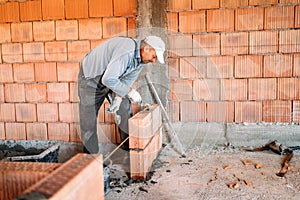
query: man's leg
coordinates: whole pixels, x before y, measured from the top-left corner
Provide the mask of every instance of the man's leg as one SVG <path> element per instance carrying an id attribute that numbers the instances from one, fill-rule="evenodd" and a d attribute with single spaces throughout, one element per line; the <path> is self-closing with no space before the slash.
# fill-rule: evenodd
<path id="1" fill-rule="evenodd" d="M 122 100 L 119 110 L 118 109 L 117 114 L 121 116 L 121 122 L 118 127 L 118 128 L 120 134 L 121 142 L 123 142 L 129 135 L 128 121 L 132 116 L 132 107 L 129 98 L 125 97 Z M 123 144 L 122 149 L 123 149 L 127 151 L 129 150 L 129 140 L 128 140 Z"/>
<path id="2" fill-rule="evenodd" d="M 95 88 L 90 86 L 89 80 L 85 79 L 82 72 L 82 67 L 78 76 L 78 93 L 80 100 L 79 105 L 80 121 L 81 139 L 83 143 L 84 147 L 84 153 L 98 153 L 99 149 L 98 145 L 97 126 L 97 121 L 98 111 L 102 104 L 105 98 L 105 96 L 108 91 L 108 89 L 104 87 L 99 87 Z"/>

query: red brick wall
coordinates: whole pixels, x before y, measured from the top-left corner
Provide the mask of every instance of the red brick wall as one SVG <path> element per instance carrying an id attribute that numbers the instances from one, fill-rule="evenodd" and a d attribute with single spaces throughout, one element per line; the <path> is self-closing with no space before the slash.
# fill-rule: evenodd
<path id="1" fill-rule="evenodd" d="M 300 114 L 299 110 L 300 98 L 300 0 L 294 0 L 168 0 L 167 17 L 167 26 L 170 50 L 168 54 L 169 70 L 169 76 L 171 80 L 171 88 L 169 98 L 169 111 L 172 121 L 218 122 L 299 122 Z"/>
<path id="2" fill-rule="evenodd" d="M 104 40 L 117 34 L 135 36 L 136 0 L 125 1 L 117 0 L 0 0 L 0 139 L 28 139 L 78 141 L 78 126 L 77 89 L 76 82 L 80 63 L 86 53 Z M 113 121 L 112 116 L 104 113 L 104 107 L 99 111 L 99 135 L 102 141 L 110 140 L 114 143 L 118 139 Z"/>

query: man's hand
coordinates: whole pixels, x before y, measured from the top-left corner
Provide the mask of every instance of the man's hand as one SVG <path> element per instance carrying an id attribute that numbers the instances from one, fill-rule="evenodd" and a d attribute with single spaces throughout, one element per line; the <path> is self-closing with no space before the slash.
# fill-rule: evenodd
<path id="1" fill-rule="evenodd" d="M 120 96 L 116 96 L 111 104 L 111 105 L 106 111 L 106 112 L 111 113 L 116 113 L 119 109 L 120 105 L 122 101 L 122 98 Z"/>
<path id="2" fill-rule="evenodd" d="M 133 102 L 136 103 L 140 103 L 142 100 L 141 96 L 135 89 L 131 89 L 131 90 L 128 94 L 129 99 Z"/>

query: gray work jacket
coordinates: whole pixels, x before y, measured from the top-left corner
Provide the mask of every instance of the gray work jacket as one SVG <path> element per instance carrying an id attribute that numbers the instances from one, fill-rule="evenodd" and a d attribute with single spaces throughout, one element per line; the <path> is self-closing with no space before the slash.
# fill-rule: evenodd
<path id="1" fill-rule="evenodd" d="M 123 97 L 128 94 L 132 85 L 137 78 L 144 65 L 141 60 L 140 51 L 141 40 L 136 40 L 131 38 L 125 37 L 116 37 L 109 39 L 92 50 L 86 55 L 82 62 L 83 71 L 84 75 L 87 80 L 92 79 L 96 81 L 92 88 L 97 86 L 96 82 L 101 78 L 98 77 L 102 76 L 102 84 L 109 88 L 117 94 Z"/>

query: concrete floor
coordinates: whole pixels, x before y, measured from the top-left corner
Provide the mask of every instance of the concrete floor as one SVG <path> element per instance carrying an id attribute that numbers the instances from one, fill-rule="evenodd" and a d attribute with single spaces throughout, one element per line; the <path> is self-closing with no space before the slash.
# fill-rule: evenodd
<path id="1" fill-rule="evenodd" d="M 128 178 L 127 173 L 130 167 L 122 162 L 127 154 L 121 151 L 112 159 L 111 172 L 111 190 L 105 198 L 106 200 L 118 199 L 209 199 L 300 199 L 300 154 L 297 150 L 291 162 L 290 171 L 283 177 L 279 177 L 275 174 L 281 169 L 281 156 L 269 151 L 255 152 L 244 152 L 238 148 L 243 146 L 256 147 L 260 147 L 271 141 L 276 140 L 287 146 L 300 146 L 299 128 L 298 124 L 228 124 L 210 123 L 196 124 L 190 123 L 188 124 L 174 124 L 179 138 L 186 152 L 187 157 L 183 157 L 179 155 L 169 146 L 165 146 L 156 160 L 150 173 L 151 177 L 145 181 L 133 181 Z M 251 161 L 251 165 L 244 165 L 242 161 Z M 260 164 L 262 168 L 256 169 L 254 164 Z M 234 189 L 229 187 L 230 184 L 236 184 Z"/>

